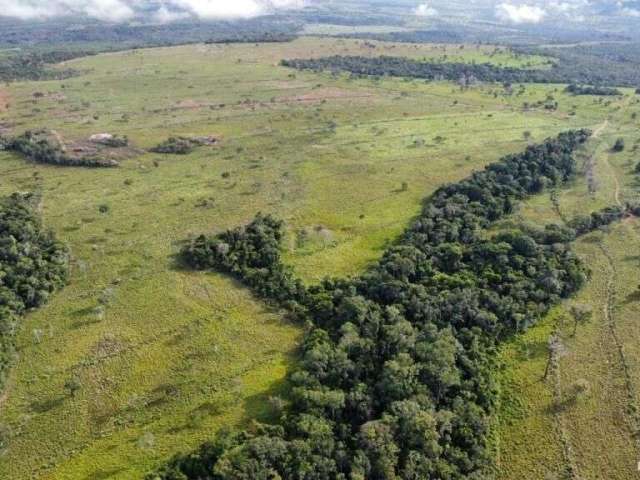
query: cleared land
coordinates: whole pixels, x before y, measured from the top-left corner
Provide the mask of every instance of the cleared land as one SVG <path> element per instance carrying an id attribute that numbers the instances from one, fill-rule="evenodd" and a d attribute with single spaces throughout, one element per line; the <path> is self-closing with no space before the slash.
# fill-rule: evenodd
<path id="1" fill-rule="evenodd" d="M 64 81 L 13 84 L 7 88 L 12 107 L 0 115 L 0 123 L 11 121 L 15 133 L 46 126 L 73 142 L 104 132 L 128 136 L 135 147 L 147 150 L 173 135 L 220 137 L 220 144 L 183 156 L 144 153 L 109 171 L 32 165 L 15 156 L 0 152 L 0 193 L 34 189 L 43 192 L 43 218 L 73 249 L 72 283 L 45 308 L 28 316 L 18 338 L 20 353 L 0 415 L 3 435 L 0 477 L 15 479 L 135 478 L 174 452 L 193 448 L 219 428 L 270 416 L 268 397 L 281 393 L 287 368 L 294 359 L 300 331 L 226 277 L 182 272 L 173 259 L 179 241 L 191 233 L 220 230 L 246 223 L 258 211 L 276 213 L 289 227 L 288 261 L 307 281 L 362 271 L 417 213 L 422 199 L 445 182 L 460 179 L 506 153 L 520 150 L 528 143 L 570 128 L 596 127 L 611 115 L 611 128 L 634 129 L 628 118 L 632 95 L 608 105 L 594 97 L 573 97 L 562 94 L 562 86 L 527 86 L 522 94 L 506 92 L 502 86 L 486 85 L 464 90 L 450 83 L 426 83 L 399 79 L 360 80 L 292 71 L 278 66 L 280 59 L 340 54 L 373 55 L 386 54 L 496 62 L 520 67 L 545 60 L 494 53 L 493 47 L 452 47 L 378 44 L 373 48 L 364 42 L 307 38 L 288 44 L 191 46 L 142 50 L 97 56 L 67 63 L 84 74 Z M 607 172 L 602 172 L 600 205 L 611 201 Z M 525 108 L 552 95 L 559 109 Z M 64 384 L 72 377 L 82 385 L 73 398 L 66 394 Z M 587 186 L 575 184 L 575 209 L 586 208 L 580 196 Z M 502 443 L 503 463 L 513 454 Z"/>

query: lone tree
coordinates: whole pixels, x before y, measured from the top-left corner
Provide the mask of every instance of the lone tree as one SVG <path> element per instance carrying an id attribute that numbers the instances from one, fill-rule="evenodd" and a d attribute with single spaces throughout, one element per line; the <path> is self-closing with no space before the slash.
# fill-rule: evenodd
<path id="1" fill-rule="evenodd" d="M 623 138 L 621 137 L 617 139 L 613 147 L 613 151 L 616 152 L 622 152 L 625 148 L 625 143 Z"/>
<path id="2" fill-rule="evenodd" d="M 583 325 L 589 322 L 593 316 L 593 312 L 589 306 L 583 305 L 575 305 L 570 308 L 570 313 L 574 321 L 574 326 L 572 336 L 575 336 L 577 331 L 578 325 Z"/>

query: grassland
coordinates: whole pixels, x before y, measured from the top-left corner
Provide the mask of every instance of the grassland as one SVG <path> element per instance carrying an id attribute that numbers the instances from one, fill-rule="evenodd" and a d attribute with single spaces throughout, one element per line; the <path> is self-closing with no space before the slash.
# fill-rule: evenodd
<path id="1" fill-rule="evenodd" d="M 338 54 L 375 55 L 386 54 L 495 62 L 512 65 L 542 64 L 547 60 L 494 53 L 493 47 L 448 47 L 374 43 L 376 48 L 359 41 L 306 38 L 288 44 L 192 46 L 138 50 L 75 60 L 66 64 L 84 73 L 63 81 L 12 84 L 0 89 L 10 105 L 0 118 L 16 132 L 46 126 L 69 140 L 80 140 L 100 131 L 126 135 L 138 149 L 150 148 L 172 135 L 217 135 L 220 146 L 201 148 L 186 157 L 144 153 L 109 171 L 39 166 L 0 152 L 0 194 L 18 190 L 41 190 L 45 222 L 72 247 L 73 261 L 72 283 L 43 310 L 28 315 L 18 337 L 20 356 L 0 407 L 3 436 L 0 479 L 134 479 L 174 452 L 191 449 L 220 428 L 270 416 L 269 397 L 283 393 L 285 375 L 294 358 L 301 331 L 225 277 L 182 272 L 173 257 L 183 239 L 203 231 L 215 231 L 245 223 L 258 211 L 276 213 L 290 228 L 286 259 L 306 281 L 359 272 L 403 229 L 420 208 L 421 199 L 443 184 L 463 177 L 506 153 L 520 150 L 528 143 L 570 128 L 597 126 L 609 117 L 606 139 L 619 127 L 632 132 L 628 118 L 632 95 L 608 106 L 591 97 L 565 96 L 560 85 L 528 86 L 522 95 L 509 94 L 500 86 L 486 85 L 463 90 L 449 83 L 426 83 L 399 79 L 355 80 L 340 76 L 294 72 L 278 66 L 280 59 Z M 561 197 L 567 211 L 583 209 L 582 185 L 578 184 Z M 534 104 L 552 94 L 560 105 L 556 111 L 522 108 L 523 102 Z M 612 172 L 602 171 L 601 204 L 611 201 Z M 542 415 L 531 418 L 541 436 L 556 445 Z M 518 454 L 515 441 L 500 450 L 503 465 Z M 621 156 L 610 156 L 611 171 L 628 174 Z M 547 218 L 545 198 L 524 208 Z M 515 382 L 524 374 L 515 360 L 504 373 Z M 71 377 L 82 386 L 73 397 L 63 387 Z M 504 439 L 519 435 L 504 422 Z M 532 332 L 543 340 L 550 323 Z M 539 362 L 521 367 L 535 370 Z M 623 182 L 625 195 L 633 189 Z M 538 396 L 538 383 L 530 393 Z"/>
<path id="2" fill-rule="evenodd" d="M 565 478 L 559 474 L 570 465 L 574 473 L 566 478 L 598 479 L 636 479 L 639 454 L 637 405 L 640 375 L 637 346 L 640 334 L 637 323 L 638 303 L 638 251 L 640 244 L 638 219 L 630 218 L 608 230 L 591 234 L 577 242 L 576 250 L 593 272 L 588 286 L 574 299 L 555 311 L 541 325 L 514 341 L 503 350 L 503 402 L 500 432 L 500 478 Z M 637 101 L 626 99 L 613 108 L 609 117 L 597 130 L 597 134 L 583 158 L 585 169 L 593 173 L 581 177 L 568 189 L 558 192 L 558 209 L 549 196 L 541 196 L 528 203 L 519 213 L 520 220 L 539 223 L 560 222 L 558 212 L 568 218 L 622 202 L 639 200 L 640 193 L 634 167 L 639 159 L 637 154 L 638 128 L 631 115 L 639 110 Z M 557 371 L 547 379 L 543 378 L 548 358 L 548 341 L 553 331 L 558 331 L 564 346 Z M 594 312 L 590 323 L 578 327 L 576 335 L 569 309 L 574 304 L 585 305 Z M 611 146 L 620 135 L 633 147 L 621 153 L 612 153 Z M 585 386 L 587 391 L 577 394 L 577 389 Z"/>

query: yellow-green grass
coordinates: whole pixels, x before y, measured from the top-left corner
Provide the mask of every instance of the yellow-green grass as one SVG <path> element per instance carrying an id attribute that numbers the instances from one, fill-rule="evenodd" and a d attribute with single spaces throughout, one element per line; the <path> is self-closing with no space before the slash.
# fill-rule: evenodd
<path id="1" fill-rule="evenodd" d="M 174 258 L 182 239 L 247 223 L 258 211 L 274 213 L 286 221 L 289 233 L 286 261 L 309 283 L 328 275 L 353 275 L 365 268 L 419 211 L 421 200 L 444 182 L 454 181 L 527 144 L 522 132 L 530 130 L 532 142 L 574 127 L 596 127 L 614 110 L 589 97 L 568 97 L 559 86 L 527 86 L 524 95 L 506 95 L 501 86 L 480 86 L 462 91 L 452 84 L 388 79 L 377 81 L 291 71 L 278 66 L 279 59 L 344 53 L 426 55 L 431 47 L 381 45 L 373 52 L 358 41 L 305 38 L 288 44 L 171 47 L 103 55 L 68 62 L 84 74 L 62 81 L 14 83 L 5 88 L 11 108 L 0 114 L 0 122 L 12 123 L 15 132 L 47 126 L 72 141 L 100 132 L 127 134 L 135 146 L 145 150 L 172 135 L 219 135 L 219 147 L 204 147 L 187 156 L 167 156 L 145 153 L 123 162 L 119 169 L 95 170 L 34 165 L 7 153 L 0 154 L 0 194 L 29 189 L 42 191 L 44 220 L 71 248 L 73 255 L 71 283 L 46 307 L 25 317 L 18 336 L 19 356 L 0 410 L 0 423 L 9 434 L 0 462 L 0 477 L 15 479 L 136 478 L 177 451 L 188 451 L 220 429 L 272 416 L 267 397 L 283 393 L 284 379 L 293 362 L 301 331 L 231 280 L 219 275 L 181 271 Z M 558 111 L 522 110 L 523 102 L 535 103 L 551 93 L 560 102 Z M 63 386 L 70 379 L 79 380 L 80 388 L 73 397 Z M 301 230 L 311 232 L 306 242 L 297 241 Z"/>
<path id="2" fill-rule="evenodd" d="M 637 408 L 640 373 L 638 344 L 640 333 L 637 322 L 638 304 L 638 258 L 635 253 L 640 247 L 639 222 L 631 217 L 605 231 L 589 234 L 576 243 L 575 250 L 592 272 L 589 283 L 578 295 L 556 310 L 538 326 L 507 345 L 500 354 L 504 364 L 502 374 L 504 395 L 499 424 L 500 479 L 538 478 L 561 478 L 557 473 L 568 463 L 572 463 L 579 479 L 629 479 L 637 477 L 637 464 L 640 452 L 635 434 L 639 425 L 633 411 Z M 593 158 L 596 186 L 595 194 L 588 191 L 586 178 L 580 177 L 568 188 L 558 192 L 560 211 L 569 218 L 615 204 L 638 200 L 638 184 L 633 169 L 638 159 L 633 147 L 638 137 L 637 123 L 630 115 L 638 110 L 638 104 L 631 96 L 613 105 L 608 120 L 597 129 L 597 134 L 583 154 L 583 160 Z M 533 198 L 519 212 L 520 219 L 538 224 L 560 221 L 549 195 Z M 558 328 L 566 350 L 559 363 L 559 383 L 552 377 L 542 381 L 548 357 L 547 341 L 554 328 Z M 568 310 L 575 304 L 587 305 L 594 313 L 589 324 L 579 326 L 573 337 L 574 324 Z M 612 153 L 611 147 L 618 136 L 623 136 L 628 146 L 623 153 Z M 578 384 L 587 385 L 587 395 L 575 396 Z M 561 402 L 554 401 L 554 395 L 560 395 Z M 563 436 L 569 449 L 563 448 Z"/>

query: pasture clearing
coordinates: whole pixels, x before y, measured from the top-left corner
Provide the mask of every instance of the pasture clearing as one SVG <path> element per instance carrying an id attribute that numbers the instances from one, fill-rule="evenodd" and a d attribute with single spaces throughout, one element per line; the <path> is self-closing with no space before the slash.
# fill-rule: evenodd
<path id="1" fill-rule="evenodd" d="M 459 179 L 508 153 L 566 129 L 597 126 L 624 106 L 594 98 L 568 96 L 556 85 L 527 85 L 521 96 L 507 92 L 502 86 L 484 85 L 464 90 L 453 84 L 385 79 L 352 80 L 345 76 L 296 72 L 278 66 L 280 59 L 337 54 L 443 56 L 442 47 L 376 43 L 376 49 L 355 40 L 305 38 L 285 44 L 201 45 L 128 51 L 74 60 L 66 63 L 84 74 L 61 81 L 15 83 L 6 88 L 12 102 L 8 111 L 0 113 L 0 122 L 11 122 L 13 132 L 46 127 L 75 142 L 100 132 L 127 135 L 138 148 L 149 149 L 170 136 L 216 136 L 221 144 L 182 156 L 146 153 L 107 171 L 30 164 L 16 156 L 0 153 L 0 193 L 31 189 L 42 192 L 44 220 L 72 247 L 73 261 L 71 284 L 40 311 L 28 315 L 18 337 L 20 354 L 0 414 L 5 446 L 0 461 L 0 476 L 15 479 L 135 478 L 177 451 L 192 449 L 220 428 L 270 418 L 270 396 L 283 395 L 283 381 L 302 332 L 284 320 L 280 312 L 267 308 L 226 276 L 183 272 L 173 259 L 183 237 L 205 231 L 217 231 L 247 223 L 258 210 L 284 218 L 290 233 L 286 260 L 307 281 L 359 272 L 373 261 L 419 211 L 421 200 L 443 183 Z M 493 61 L 491 47 L 466 47 L 447 57 Z M 558 103 L 557 111 L 526 107 L 552 95 Z M 64 387 L 70 379 L 78 382 L 80 389 L 71 397 Z M 536 61 L 507 55 L 513 65 Z M 622 120 L 611 119 L 613 129 Z"/>

